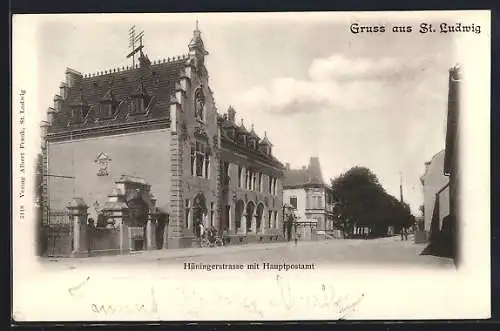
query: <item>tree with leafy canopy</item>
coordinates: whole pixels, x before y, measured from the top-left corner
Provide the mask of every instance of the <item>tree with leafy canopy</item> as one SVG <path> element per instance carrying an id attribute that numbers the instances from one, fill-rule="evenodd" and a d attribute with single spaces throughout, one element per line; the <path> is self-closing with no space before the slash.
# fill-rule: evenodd
<path id="1" fill-rule="evenodd" d="M 365 167 L 356 166 L 331 181 L 331 185 L 335 206 L 335 211 L 338 216 L 337 225 L 342 228 L 345 234 L 353 232 L 354 226 L 369 227 L 374 235 L 385 235 L 389 226 L 394 226 L 395 230 L 399 231 L 403 226 L 408 227 L 413 223 L 410 208 L 406 203 L 402 203 L 386 192 L 373 172 Z"/>

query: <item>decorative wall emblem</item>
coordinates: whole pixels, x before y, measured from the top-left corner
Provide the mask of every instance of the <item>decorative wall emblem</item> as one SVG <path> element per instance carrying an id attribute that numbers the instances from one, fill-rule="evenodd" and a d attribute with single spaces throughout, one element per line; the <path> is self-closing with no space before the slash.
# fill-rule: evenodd
<path id="1" fill-rule="evenodd" d="M 97 165 L 97 175 L 100 176 L 108 176 L 109 174 L 109 167 L 111 159 L 108 155 L 102 152 L 97 156 L 95 162 Z"/>
<path id="2" fill-rule="evenodd" d="M 208 135 L 205 130 L 201 127 L 200 126 L 196 126 L 194 129 L 194 133 L 197 137 L 205 139 L 208 139 Z"/>

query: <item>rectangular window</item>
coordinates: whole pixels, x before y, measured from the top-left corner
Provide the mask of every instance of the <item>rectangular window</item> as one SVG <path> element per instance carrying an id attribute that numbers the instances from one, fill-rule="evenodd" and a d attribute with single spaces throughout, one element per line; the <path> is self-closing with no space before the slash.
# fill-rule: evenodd
<path id="1" fill-rule="evenodd" d="M 259 173 L 259 192 L 263 192 L 263 174 L 261 173 Z"/>
<path id="2" fill-rule="evenodd" d="M 205 178 L 209 178 L 210 172 L 210 157 L 209 155 L 205 155 L 205 164 L 204 162 L 205 167 L 204 172 L 204 176 Z"/>
<path id="3" fill-rule="evenodd" d="M 257 188 L 257 173 L 254 172 L 252 175 L 252 190 L 256 190 Z"/>
<path id="4" fill-rule="evenodd" d="M 290 200 L 289 201 L 291 206 L 293 206 L 296 210 L 297 208 L 297 197 L 293 196 L 295 197 L 290 197 Z"/>
<path id="5" fill-rule="evenodd" d="M 210 157 L 205 143 L 200 142 L 196 142 L 195 144 L 191 146 L 191 162 L 192 174 L 199 177 L 209 178 L 210 172 Z"/>
<path id="6" fill-rule="evenodd" d="M 238 168 L 238 187 L 240 188 L 242 187 L 243 179 L 243 175 L 242 168 L 240 165 Z"/>
<path id="7" fill-rule="evenodd" d="M 278 225 L 277 220 L 278 222 L 277 215 L 277 211 L 274 211 L 274 228 L 278 228 Z"/>
<path id="8" fill-rule="evenodd" d="M 199 153 L 197 153 L 196 156 L 196 176 L 202 177 L 203 175 L 203 168 L 204 158 L 203 154 Z"/>
<path id="9" fill-rule="evenodd" d="M 251 181 L 252 171 L 251 169 L 247 169 L 246 174 L 246 187 L 245 185 L 246 190 L 250 190 L 251 188 Z"/>
<path id="10" fill-rule="evenodd" d="M 268 212 L 268 228 L 272 228 L 272 212 L 270 209 Z"/>
<path id="11" fill-rule="evenodd" d="M 190 201 L 191 200 L 187 199 L 185 201 L 185 227 L 188 228 L 190 227 L 190 221 L 189 223 L 190 215 Z"/>
<path id="12" fill-rule="evenodd" d="M 273 179 L 270 175 L 269 177 L 268 187 L 268 191 L 271 195 L 272 191 L 272 185 Z"/>

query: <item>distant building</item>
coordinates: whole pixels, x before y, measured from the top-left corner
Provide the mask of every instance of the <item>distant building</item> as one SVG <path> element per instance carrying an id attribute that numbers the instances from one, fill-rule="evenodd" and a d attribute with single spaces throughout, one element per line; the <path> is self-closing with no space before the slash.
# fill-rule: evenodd
<path id="1" fill-rule="evenodd" d="M 418 230 L 425 231 L 425 240 L 429 240 L 431 236 L 440 232 L 444 218 L 449 214 L 449 179 L 444 174 L 443 170 L 445 154 L 445 150 L 443 150 L 433 156 L 431 160 L 425 163 L 425 173 L 420 179 L 423 186 L 424 203 L 423 218 L 424 228 Z"/>
<path id="2" fill-rule="evenodd" d="M 323 179 L 319 158 L 311 156 L 308 167 L 305 166 L 300 169 L 290 169 L 290 165 L 286 163 L 286 168 L 283 185 L 283 201 L 296 209 L 295 213 L 299 221 L 306 227 L 312 228 L 313 236 L 324 237 L 331 235 L 334 230 L 334 223 L 333 200 L 330 188 L 325 183 Z M 304 230 L 308 234 L 311 230 Z"/>

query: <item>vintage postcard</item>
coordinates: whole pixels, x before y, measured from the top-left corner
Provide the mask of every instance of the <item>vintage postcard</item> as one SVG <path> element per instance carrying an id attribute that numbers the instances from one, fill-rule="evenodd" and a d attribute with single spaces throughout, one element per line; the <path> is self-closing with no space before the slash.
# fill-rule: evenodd
<path id="1" fill-rule="evenodd" d="M 13 22 L 12 140 L 13 144 L 13 318 L 18 321 L 225 321 L 412 319 L 490 318 L 490 11 L 424 11 L 420 12 L 368 12 L 14 15 Z"/>

